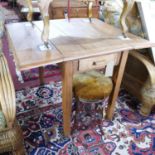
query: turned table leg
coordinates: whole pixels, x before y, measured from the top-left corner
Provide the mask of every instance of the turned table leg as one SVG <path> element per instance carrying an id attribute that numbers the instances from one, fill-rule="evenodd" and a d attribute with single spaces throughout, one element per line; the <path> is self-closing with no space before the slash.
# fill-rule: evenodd
<path id="1" fill-rule="evenodd" d="M 125 67 L 129 51 L 128 53 L 128 51 L 124 51 L 121 56 L 120 61 L 118 68 L 118 70 L 116 80 L 114 83 L 113 91 L 112 92 L 109 98 L 108 105 L 106 113 L 106 118 L 110 120 L 112 120 L 112 119 L 114 112 L 116 103 L 116 99 L 117 99 L 120 88 L 121 83 Z"/>
<path id="2" fill-rule="evenodd" d="M 134 1 L 136 0 L 125 0 L 124 5 L 120 18 L 120 22 L 122 30 L 123 36 L 126 37 L 127 37 L 128 28 L 126 24 L 126 20 L 127 16 L 131 10 L 134 4 Z"/>

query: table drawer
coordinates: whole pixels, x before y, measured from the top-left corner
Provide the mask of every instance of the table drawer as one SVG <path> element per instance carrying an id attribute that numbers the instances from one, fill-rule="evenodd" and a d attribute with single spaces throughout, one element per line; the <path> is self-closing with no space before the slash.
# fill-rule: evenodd
<path id="1" fill-rule="evenodd" d="M 104 68 L 109 62 L 113 61 L 115 65 L 117 65 L 119 61 L 120 55 L 120 53 L 115 53 L 113 54 L 101 56 L 97 56 L 89 58 L 79 60 L 79 69 L 77 70 L 82 71 L 84 71 L 93 69 L 97 69 Z"/>

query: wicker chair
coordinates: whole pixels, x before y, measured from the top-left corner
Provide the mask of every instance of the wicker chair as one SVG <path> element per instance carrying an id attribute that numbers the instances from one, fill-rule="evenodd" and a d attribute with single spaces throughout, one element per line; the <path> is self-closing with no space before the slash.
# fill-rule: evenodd
<path id="1" fill-rule="evenodd" d="M 19 125 L 17 123 L 15 119 L 16 110 L 15 93 L 15 92 L 13 84 L 11 77 L 6 59 L 2 52 L 1 46 L 2 44 L 0 39 L 0 153 L 9 152 L 11 152 L 16 155 L 24 155 L 23 138 L 22 132 Z"/>

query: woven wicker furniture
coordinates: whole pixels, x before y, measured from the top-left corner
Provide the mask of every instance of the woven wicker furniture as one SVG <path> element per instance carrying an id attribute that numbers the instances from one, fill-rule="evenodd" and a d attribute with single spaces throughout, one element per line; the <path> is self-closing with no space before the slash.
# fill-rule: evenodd
<path id="1" fill-rule="evenodd" d="M 11 128 L 7 128 L 3 130 L 0 130 L 0 153 L 8 152 L 12 152 L 15 155 L 24 155 L 25 153 L 23 145 L 23 141 L 22 140 L 23 138 L 21 129 L 19 125 L 15 123 L 13 127 Z"/>
<path id="2" fill-rule="evenodd" d="M 11 77 L 6 59 L 2 52 L 2 43 L 0 39 L 0 153 L 9 152 L 11 152 L 15 155 L 24 155 L 23 141 L 23 137 L 22 132 L 19 125 L 17 123 L 15 119 L 16 110 L 15 93 L 14 87 L 13 84 Z"/>

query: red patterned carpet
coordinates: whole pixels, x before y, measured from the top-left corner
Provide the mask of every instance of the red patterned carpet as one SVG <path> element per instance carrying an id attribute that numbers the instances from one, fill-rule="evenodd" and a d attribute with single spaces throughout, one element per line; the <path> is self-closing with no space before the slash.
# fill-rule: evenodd
<path id="1" fill-rule="evenodd" d="M 62 116 L 61 101 L 62 90 L 61 82 L 55 82 L 48 85 L 23 90 L 16 92 L 17 100 L 17 118 L 22 128 L 24 136 L 25 147 L 28 155 L 124 155 L 155 155 L 155 113 L 150 114 L 148 117 L 144 117 L 139 114 L 139 107 L 140 103 L 136 99 L 130 95 L 124 90 L 121 91 L 119 97 L 117 101 L 117 106 L 115 112 L 113 121 L 106 121 L 105 119 L 101 119 L 101 115 L 95 110 L 101 104 L 105 107 L 107 102 L 99 103 L 84 103 L 80 102 L 79 104 L 80 109 L 78 114 L 76 114 L 76 120 L 75 118 L 74 105 L 73 103 L 72 122 L 72 135 L 68 138 L 63 136 Z M 77 122 L 76 127 L 74 124 L 75 119 Z M 100 123 L 100 124 L 93 123 L 95 122 Z"/>
<path id="2" fill-rule="evenodd" d="M 8 47 L 8 42 L 6 37 L 4 35 L 3 42 L 3 50 L 7 58 L 16 89 L 17 111 L 17 119 L 22 128 L 24 137 L 24 143 L 27 155 L 155 155 L 155 111 L 151 113 L 148 117 L 144 117 L 139 114 L 139 107 L 141 103 L 135 98 L 129 94 L 124 89 L 120 93 L 117 102 L 117 106 L 114 114 L 114 118 L 111 122 L 101 118 L 101 115 L 95 110 L 102 104 L 105 109 L 106 105 L 106 100 L 102 103 L 87 103 L 79 102 L 79 112 L 75 118 L 74 105 L 74 101 L 73 99 L 72 126 L 72 135 L 68 138 L 63 136 L 62 115 L 61 103 L 62 101 L 62 88 L 60 72 L 57 67 L 53 66 L 53 68 L 47 67 L 46 78 L 45 78 L 47 85 L 39 86 L 38 75 L 38 70 L 33 70 L 22 74 L 26 82 L 24 83 L 20 83 L 16 75 L 15 68 L 11 52 Z M 52 69 L 56 69 L 54 73 L 52 72 L 56 76 L 51 76 L 49 72 Z M 77 126 L 73 125 L 76 120 Z"/>

